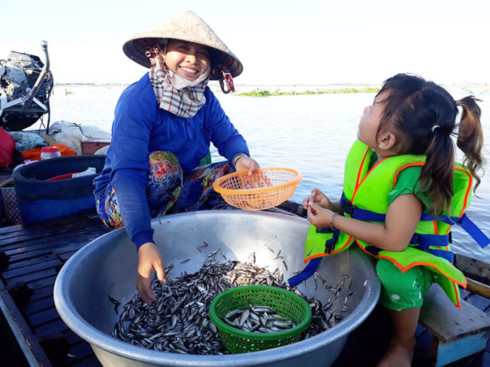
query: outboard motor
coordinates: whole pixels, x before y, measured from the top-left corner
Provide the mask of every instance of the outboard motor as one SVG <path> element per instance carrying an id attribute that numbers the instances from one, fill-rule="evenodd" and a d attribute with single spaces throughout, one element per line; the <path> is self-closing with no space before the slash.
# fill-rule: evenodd
<path id="1" fill-rule="evenodd" d="M 49 98 L 54 84 L 53 77 L 49 68 L 49 60 L 46 41 L 42 41 L 41 46 L 45 55 L 45 65 L 38 56 L 12 51 L 6 60 L 0 60 L 0 126 L 7 130 L 14 131 L 19 131 L 32 125 L 46 114 L 48 118 L 46 126 L 46 132 L 49 133 L 49 116 L 50 118 Z"/>

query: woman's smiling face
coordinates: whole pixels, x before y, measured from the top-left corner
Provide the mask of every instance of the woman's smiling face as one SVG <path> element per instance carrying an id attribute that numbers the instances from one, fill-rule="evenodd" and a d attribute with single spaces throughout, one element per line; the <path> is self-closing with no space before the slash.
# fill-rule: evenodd
<path id="1" fill-rule="evenodd" d="M 210 67 L 210 55 L 209 50 L 207 47 L 200 44 L 179 40 L 170 39 L 167 45 L 167 51 L 165 57 L 165 63 L 170 70 L 188 80 L 195 80 L 207 72 Z"/>

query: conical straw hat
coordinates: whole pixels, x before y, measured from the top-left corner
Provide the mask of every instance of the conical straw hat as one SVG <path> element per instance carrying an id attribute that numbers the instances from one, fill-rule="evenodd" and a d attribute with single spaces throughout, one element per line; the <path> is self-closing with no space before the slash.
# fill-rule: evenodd
<path id="1" fill-rule="evenodd" d="M 150 67 L 150 61 L 145 54 L 148 48 L 155 46 L 156 42 L 166 39 L 175 39 L 187 41 L 204 45 L 211 48 L 211 59 L 212 67 L 222 64 L 227 67 L 234 78 L 243 72 L 243 67 L 240 61 L 219 38 L 214 32 L 201 18 L 191 11 L 185 11 L 162 23 L 148 32 L 136 34 L 124 44 L 123 49 L 124 53 L 132 60 L 145 67 Z M 218 79 L 218 75 L 211 75 L 211 79 Z"/>

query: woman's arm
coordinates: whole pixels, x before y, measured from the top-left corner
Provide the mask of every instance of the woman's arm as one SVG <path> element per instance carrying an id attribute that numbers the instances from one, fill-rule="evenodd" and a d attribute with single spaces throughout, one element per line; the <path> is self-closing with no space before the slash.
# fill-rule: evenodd
<path id="1" fill-rule="evenodd" d="M 394 251 L 402 251 L 408 246 L 418 224 L 422 213 L 422 203 L 414 194 L 405 194 L 398 197 L 391 203 L 387 211 L 385 224 L 372 223 L 338 215 L 332 217 L 335 213 L 330 210 L 321 208 L 319 205 L 310 203 L 308 210 L 308 218 L 311 223 L 319 228 L 330 227 L 331 221 L 334 227 L 360 240 L 383 250 Z"/>

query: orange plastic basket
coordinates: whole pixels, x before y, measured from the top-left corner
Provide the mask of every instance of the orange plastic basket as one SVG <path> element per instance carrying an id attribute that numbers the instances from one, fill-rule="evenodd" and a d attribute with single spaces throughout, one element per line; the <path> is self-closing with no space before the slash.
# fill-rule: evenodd
<path id="1" fill-rule="evenodd" d="M 216 192 L 220 193 L 225 201 L 232 206 L 246 210 L 261 210 L 275 207 L 288 200 L 294 193 L 297 185 L 302 179 L 302 174 L 295 170 L 287 168 L 259 168 L 250 177 L 247 170 L 240 171 L 226 175 L 218 179 L 213 183 L 213 187 Z"/>

